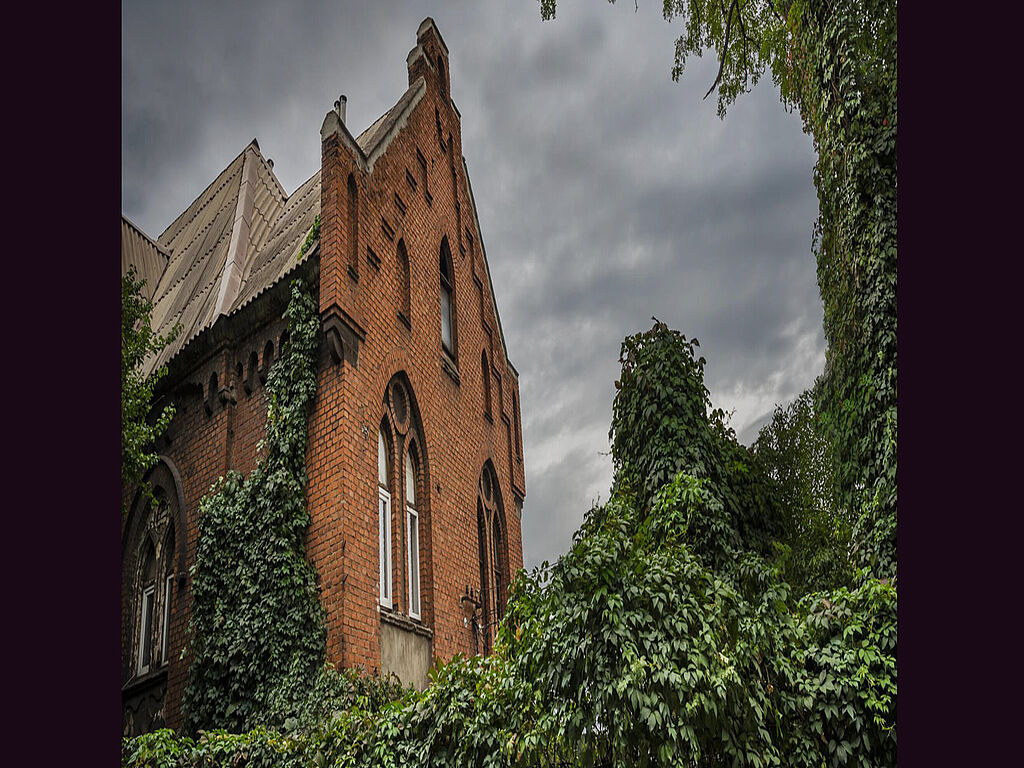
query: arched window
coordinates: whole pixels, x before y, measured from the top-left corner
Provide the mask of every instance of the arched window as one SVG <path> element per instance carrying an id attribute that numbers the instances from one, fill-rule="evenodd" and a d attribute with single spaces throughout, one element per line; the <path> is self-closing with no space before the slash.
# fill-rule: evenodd
<path id="1" fill-rule="evenodd" d="M 265 384 L 267 382 L 274 358 L 274 346 L 273 341 L 269 340 L 265 343 L 262 365 L 259 375 L 260 381 Z"/>
<path id="2" fill-rule="evenodd" d="M 378 481 L 379 553 L 379 595 L 381 606 L 392 608 L 391 526 L 391 497 L 389 481 L 390 457 L 383 424 L 378 435 Z"/>
<path id="3" fill-rule="evenodd" d="M 174 584 L 175 530 L 173 520 L 170 521 L 162 550 L 163 568 L 162 600 L 161 657 L 163 663 L 168 663 L 170 656 L 170 634 L 171 612 Z"/>
<path id="4" fill-rule="evenodd" d="M 400 312 L 403 314 L 406 321 L 411 321 L 411 271 L 409 258 L 405 244 L 404 239 L 400 239 L 397 248 L 397 256 L 399 269 L 400 291 Z"/>
<path id="5" fill-rule="evenodd" d="M 453 279 L 453 270 L 451 262 L 451 255 L 447 237 L 442 240 L 439 260 L 440 282 L 441 328 L 442 346 L 453 358 L 455 355 L 455 317 Z"/>
<path id="6" fill-rule="evenodd" d="M 484 653 L 489 653 L 497 627 L 504 613 L 507 582 L 506 573 L 506 559 L 504 551 L 504 538 L 502 534 L 503 510 L 499 489 L 492 465 L 488 462 L 485 466 L 478 485 L 478 548 L 480 560 L 481 598 L 483 613 L 482 639 Z"/>
<path id="7" fill-rule="evenodd" d="M 348 248 L 349 270 L 354 275 L 358 274 L 358 190 L 354 175 L 350 173 L 347 180 L 348 194 L 348 227 L 349 237 Z"/>
<path id="8" fill-rule="evenodd" d="M 152 540 L 147 536 L 143 543 L 142 562 L 139 584 L 140 594 L 138 601 L 139 610 L 137 650 L 137 674 L 141 675 L 149 672 L 153 662 L 153 641 L 156 596 L 156 553 Z"/>
<path id="9" fill-rule="evenodd" d="M 409 596 L 408 600 L 409 616 L 416 619 L 421 618 L 420 589 L 419 515 L 416 499 L 417 473 L 411 449 L 405 455 L 405 484 L 407 536 L 409 579 Z"/>
<path id="10" fill-rule="evenodd" d="M 489 419 L 492 415 L 491 394 L 491 380 L 486 353 L 486 351 L 482 351 L 481 356 L 481 363 L 484 403 L 484 413 Z"/>
<path id="11" fill-rule="evenodd" d="M 516 454 L 518 458 L 522 459 L 521 427 L 520 416 L 518 404 L 518 399 L 516 394 L 513 390 L 512 396 L 513 416 L 514 424 L 515 440 Z"/>

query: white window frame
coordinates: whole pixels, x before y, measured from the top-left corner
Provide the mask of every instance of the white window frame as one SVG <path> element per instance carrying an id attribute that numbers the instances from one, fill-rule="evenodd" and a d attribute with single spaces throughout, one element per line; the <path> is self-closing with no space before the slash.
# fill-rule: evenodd
<path id="1" fill-rule="evenodd" d="M 169 628 L 171 616 L 171 603 L 173 591 L 173 581 L 174 577 L 172 573 L 165 578 L 162 642 L 162 662 L 166 664 L 169 660 Z"/>
<path id="2" fill-rule="evenodd" d="M 409 552 L 409 616 L 417 620 L 421 619 L 420 564 L 419 551 L 420 531 L 418 523 L 418 513 L 414 506 L 407 504 L 406 525 L 407 523 L 406 538 L 407 545 Z M 413 520 L 415 520 L 417 534 L 415 548 L 411 546 L 411 533 Z M 415 579 L 415 592 L 412 588 Z M 413 600 L 415 594 L 415 605 Z"/>
<path id="3" fill-rule="evenodd" d="M 393 605 L 393 593 L 391 559 L 391 495 L 389 491 L 379 486 L 378 514 L 379 518 L 379 597 L 380 605 L 390 609 Z"/>
<path id="4" fill-rule="evenodd" d="M 153 601 L 155 597 L 155 583 L 143 589 L 141 604 L 138 650 L 137 673 L 141 675 L 149 672 L 152 665 L 152 648 L 151 644 L 152 622 L 148 617 L 153 609 Z M 147 644 L 149 642 L 149 663 L 145 665 L 143 661 Z"/>

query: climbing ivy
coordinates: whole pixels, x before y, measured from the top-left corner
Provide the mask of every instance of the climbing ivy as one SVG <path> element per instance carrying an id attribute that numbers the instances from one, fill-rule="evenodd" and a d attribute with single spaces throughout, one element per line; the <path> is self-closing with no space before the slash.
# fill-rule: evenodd
<path id="1" fill-rule="evenodd" d="M 706 96 L 716 91 L 719 117 L 769 69 L 785 107 L 797 109 L 818 153 L 813 177 L 820 207 L 814 235 L 818 279 L 824 306 L 826 365 L 816 404 L 836 464 L 837 502 L 857 515 L 854 543 L 858 563 L 871 573 L 888 578 L 896 576 L 897 480 L 897 2 L 887 0 L 663 0 L 662 9 L 666 20 L 681 19 L 685 30 L 676 42 L 672 78 L 680 79 L 690 58 L 713 48 L 719 67 Z M 542 19 L 554 18 L 557 0 L 540 0 Z"/>
<path id="2" fill-rule="evenodd" d="M 168 373 L 165 365 L 147 375 L 142 372 L 142 366 L 147 357 L 158 353 L 174 340 L 181 331 L 181 325 L 176 325 L 168 335 L 160 336 L 154 333 L 151 326 L 152 302 L 142 293 L 146 280 L 139 278 L 134 264 L 130 266 L 122 278 L 122 336 L 121 340 L 122 366 L 121 371 L 122 487 L 126 489 L 134 487 L 157 461 L 157 454 L 154 447 L 156 439 L 166 431 L 175 413 L 174 405 L 170 402 L 155 412 L 153 408 L 153 395 L 158 382 Z M 128 513 L 123 501 L 122 518 Z M 144 492 L 151 495 L 150 488 L 143 488 Z"/>
<path id="3" fill-rule="evenodd" d="M 315 242 L 319 240 L 321 228 L 321 219 L 319 213 L 315 217 L 313 224 L 304 241 L 300 249 L 297 259 L 298 262 L 305 256 Z"/>
<path id="4" fill-rule="evenodd" d="M 323 669 L 325 657 L 325 625 L 313 568 L 305 558 L 305 535 L 311 520 L 305 503 L 308 413 L 316 391 L 316 360 L 319 325 L 315 302 L 301 280 L 294 280 L 287 309 L 288 337 L 267 381 L 268 413 L 258 466 L 246 477 L 232 471 L 218 481 L 201 503 L 196 561 L 192 569 L 192 614 L 189 625 L 190 668 L 183 702 L 188 731 L 216 726 L 240 731 L 281 721 L 314 686 Z"/>
<path id="5" fill-rule="evenodd" d="M 123 742 L 124 766 L 407 766 L 778 765 L 814 767 L 896 765 L 896 591 L 894 583 L 862 576 L 837 589 L 795 597 L 766 541 L 786 527 L 773 522 L 772 480 L 757 457 L 737 442 L 719 412 L 708 409 L 701 359 L 693 359 L 696 343 L 656 322 L 652 330 L 626 339 L 612 425 L 615 481 L 609 502 L 589 510 L 568 551 L 556 563 L 517 574 L 491 657 L 456 658 L 431 670 L 431 684 L 424 692 L 408 691 L 391 703 L 379 680 L 365 683 L 377 696 L 350 697 L 337 706 L 324 696 L 309 719 L 237 734 L 209 730 L 195 740 L 160 731 Z"/>

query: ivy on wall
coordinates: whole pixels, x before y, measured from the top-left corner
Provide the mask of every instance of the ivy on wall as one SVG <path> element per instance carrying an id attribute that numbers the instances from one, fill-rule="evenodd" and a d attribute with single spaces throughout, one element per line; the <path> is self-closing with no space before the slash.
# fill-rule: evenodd
<path id="1" fill-rule="evenodd" d="M 313 568 L 305 557 L 305 535 L 311 521 L 305 499 L 308 414 L 315 395 L 319 324 L 316 303 L 302 281 L 293 281 L 287 310 L 288 336 L 278 360 L 272 366 L 267 384 L 268 413 L 260 463 L 247 477 L 232 471 L 218 481 L 201 503 L 196 560 L 192 570 L 192 614 L 189 625 L 190 669 L 183 702 L 188 732 L 216 726 L 238 731 L 280 722 L 316 684 L 325 664 L 325 625 Z"/>
<path id="2" fill-rule="evenodd" d="M 123 742 L 125 766 L 397 766 L 788 765 L 813 767 L 895 765 L 896 755 L 896 588 L 889 581 L 862 577 L 830 591 L 795 596 L 768 541 L 787 546 L 788 528 L 774 519 L 773 483 L 756 456 L 738 444 L 721 411 L 708 410 L 702 360 L 693 358 L 696 343 L 658 323 L 648 332 L 631 337 L 623 343 L 623 371 L 613 409 L 612 436 L 616 476 L 610 502 L 589 511 L 568 552 L 554 564 L 518 574 L 491 657 L 457 658 L 431 671 L 432 685 L 422 692 L 407 690 L 393 702 L 385 683 L 360 677 L 363 693 L 334 700 L 324 684 L 314 715 L 270 729 L 262 726 L 243 733 L 208 731 L 193 739 L 165 730 Z"/>

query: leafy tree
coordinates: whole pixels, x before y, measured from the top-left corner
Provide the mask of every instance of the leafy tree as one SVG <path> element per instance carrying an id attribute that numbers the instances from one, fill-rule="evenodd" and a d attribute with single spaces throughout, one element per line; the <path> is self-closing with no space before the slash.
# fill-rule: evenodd
<path id="1" fill-rule="evenodd" d="M 681 77 L 689 57 L 714 48 L 720 66 L 705 97 L 717 89 L 719 115 L 769 69 L 785 106 L 797 108 L 818 154 L 814 177 L 819 199 L 815 244 L 827 342 L 826 365 L 817 405 L 833 448 L 837 471 L 837 494 L 842 504 L 859 512 L 855 542 L 859 563 L 878 576 L 893 577 L 896 573 L 896 435 L 897 75 L 897 3 L 889 0 L 663 0 L 663 16 L 683 19 L 686 31 L 676 40 L 673 79 Z M 541 0 L 542 19 L 554 18 L 556 0 Z"/>
<path id="2" fill-rule="evenodd" d="M 613 408 L 614 487 L 609 503 L 589 511 L 568 552 L 554 564 L 518 574 L 491 657 L 457 658 L 432 670 L 432 686 L 382 706 L 382 695 L 336 706 L 321 698 L 310 726 L 286 725 L 283 732 L 257 728 L 245 734 L 206 733 L 196 742 L 159 732 L 123 742 L 123 763 L 132 766 L 272 764 L 290 766 L 348 765 L 563 766 L 864 766 L 896 765 L 896 588 L 878 578 L 797 599 L 762 543 L 775 529 L 771 477 L 725 425 L 722 413 L 708 410 L 702 360 L 693 358 L 696 344 L 658 322 L 649 332 L 630 337 L 622 345 L 623 370 Z"/>
<path id="3" fill-rule="evenodd" d="M 751 450 L 775 485 L 773 495 L 778 499 L 785 533 L 780 543 L 785 545 L 785 577 L 798 595 L 851 583 L 853 572 L 851 550 L 852 514 L 838 503 L 831 446 L 821 426 L 821 420 L 815 410 L 815 395 L 812 388 L 802 393 L 786 408 L 776 407 L 771 421 L 761 429 Z"/>
<path id="4" fill-rule="evenodd" d="M 133 487 L 158 460 L 154 448 L 155 440 L 166 430 L 175 413 L 174 405 L 169 403 L 156 413 L 152 413 L 153 392 L 160 379 L 166 375 L 166 365 L 147 375 L 142 372 L 142 363 L 151 355 L 155 355 L 174 339 L 181 330 L 176 326 L 168 336 L 159 336 L 152 331 L 150 319 L 153 305 L 142 293 L 145 281 L 137 276 L 136 268 L 132 264 L 122 279 L 122 382 L 121 389 L 122 465 L 122 488 Z"/>

